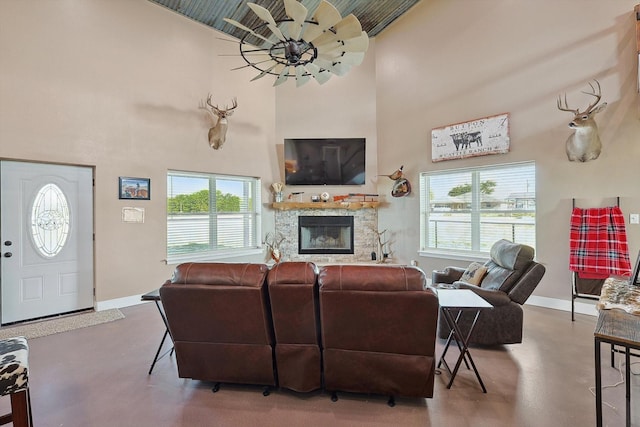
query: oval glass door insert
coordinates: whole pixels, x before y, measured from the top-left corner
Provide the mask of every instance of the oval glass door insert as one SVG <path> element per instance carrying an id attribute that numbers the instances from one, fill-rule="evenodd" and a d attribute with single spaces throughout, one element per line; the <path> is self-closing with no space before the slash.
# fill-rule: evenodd
<path id="1" fill-rule="evenodd" d="M 31 226 L 32 234 L 36 247 L 41 255 L 48 258 L 55 257 L 63 248 L 67 240 L 70 226 L 69 207 L 67 199 L 60 188 L 56 184 L 50 183 L 45 185 L 38 191 L 33 204 L 31 216 Z"/>

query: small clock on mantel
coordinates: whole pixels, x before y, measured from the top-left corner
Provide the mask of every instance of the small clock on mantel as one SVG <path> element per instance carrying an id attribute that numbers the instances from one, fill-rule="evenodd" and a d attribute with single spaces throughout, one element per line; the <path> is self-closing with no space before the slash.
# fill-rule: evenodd
<path id="1" fill-rule="evenodd" d="M 324 192 L 320 194 L 320 198 L 322 202 L 326 202 L 330 201 L 331 196 L 330 195 L 328 192 Z"/>

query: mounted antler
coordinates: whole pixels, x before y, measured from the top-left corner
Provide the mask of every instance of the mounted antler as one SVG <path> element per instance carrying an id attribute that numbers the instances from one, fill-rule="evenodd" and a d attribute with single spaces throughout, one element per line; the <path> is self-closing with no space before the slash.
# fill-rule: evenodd
<path id="1" fill-rule="evenodd" d="M 282 255 L 280 248 L 280 246 L 285 239 L 286 238 L 279 233 L 274 234 L 269 231 L 265 236 L 264 242 L 263 243 L 269 248 L 271 257 L 276 263 L 280 262 Z"/>
<path id="2" fill-rule="evenodd" d="M 568 126 L 576 131 L 569 136 L 566 142 L 566 151 L 569 160 L 584 162 L 598 158 L 601 152 L 601 142 L 599 136 L 597 125 L 594 119 L 594 115 L 606 108 L 607 102 L 597 106 L 601 99 L 601 88 L 598 81 L 594 80 L 598 89 L 590 82 L 591 92 L 582 92 L 582 93 L 595 97 L 595 101 L 592 103 L 582 112 L 578 109 L 569 109 L 565 92 L 564 97 L 564 104 L 561 96 L 558 96 L 557 103 L 558 110 L 572 112 L 575 116 Z"/>
<path id="3" fill-rule="evenodd" d="M 225 109 L 220 109 L 217 105 L 213 105 L 211 101 L 212 96 L 210 93 L 207 98 L 206 103 L 210 108 L 208 108 L 201 101 L 199 108 L 204 109 L 213 117 L 217 117 L 215 126 L 209 129 L 208 137 L 210 146 L 215 149 L 220 149 L 226 140 L 226 134 L 228 126 L 227 118 L 233 114 L 234 109 L 238 106 L 236 98 L 233 98 L 231 107 L 225 106 Z"/>

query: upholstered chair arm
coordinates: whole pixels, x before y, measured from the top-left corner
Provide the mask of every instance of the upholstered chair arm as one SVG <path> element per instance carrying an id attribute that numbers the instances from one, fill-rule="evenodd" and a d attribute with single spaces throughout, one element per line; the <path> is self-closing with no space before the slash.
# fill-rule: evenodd
<path id="1" fill-rule="evenodd" d="M 463 282 L 458 281 L 457 283 L 459 289 L 469 289 L 476 293 L 490 303 L 495 307 L 498 307 L 506 305 L 510 303 L 511 299 L 505 292 L 498 290 L 484 289 L 475 285 L 470 284 Z"/>
<path id="2" fill-rule="evenodd" d="M 443 270 L 434 270 L 432 273 L 432 286 L 440 283 L 450 284 L 460 279 L 464 272 L 465 268 L 451 266 L 446 268 Z"/>
<path id="3" fill-rule="evenodd" d="M 536 287 L 544 275 L 546 270 L 544 266 L 533 261 L 530 266 L 523 274 L 510 290 L 508 294 L 511 300 L 521 305 L 525 303 Z"/>

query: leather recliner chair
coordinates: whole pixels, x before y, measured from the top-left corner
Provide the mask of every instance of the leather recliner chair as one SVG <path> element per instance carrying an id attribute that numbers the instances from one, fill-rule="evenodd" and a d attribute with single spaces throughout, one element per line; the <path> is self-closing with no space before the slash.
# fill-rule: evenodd
<path id="1" fill-rule="evenodd" d="M 299 392 L 309 392 L 322 388 L 322 366 L 319 335 L 320 331 L 318 308 L 318 291 L 316 265 L 309 262 L 284 262 L 272 266 L 267 278 L 275 338 L 275 352 L 278 381 L 279 386 Z"/>
<path id="2" fill-rule="evenodd" d="M 273 335 L 266 283 L 268 268 L 265 264 L 231 263 L 185 263 L 176 267 L 173 277 L 160 288 L 160 295 L 175 348 L 179 377 L 216 382 L 213 391 L 217 391 L 220 383 L 237 383 L 263 385 L 265 395 L 269 394 L 268 386 L 276 386 L 273 351 Z"/>
<path id="3" fill-rule="evenodd" d="M 488 270 L 478 286 L 460 280 L 466 269 L 459 267 L 448 267 L 441 271 L 432 271 L 432 284 L 436 287 L 443 284 L 452 284 L 459 289 L 470 289 L 493 305 L 492 310 L 482 310 L 469 340 L 470 344 L 489 345 L 522 343 L 523 317 L 522 306 L 534 290 L 544 275 L 546 270 L 544 266 L 534 261 L 534 249 L 526 245 L 514 243 L 503 239 L 495 242 L 490 251 L 490 259 L 483 264 Z M 463 312 L 458 323 L 462 332 L 466 335 L 473 322 L 474 313 Z M 438 328 L 438 337 L 445 340 L 451 331 L 446 322 L 440 321 Z"/>
<path id="4" fill-rule="evenodd" d="M 421 397 L 432 397 L 434 384 L 436 325 L 438 313 L 438 300 L 434 291 L 426 286 L 426 278 L 420 269 L 413 267 L 357 265 L 320 266 L 318 275 L 325 389 L 333 393 L 332 399 L 337 400 L 336 391 L 380 394 L 390 396 L 389 405 L 394 406 L 394 396 Z"/>

